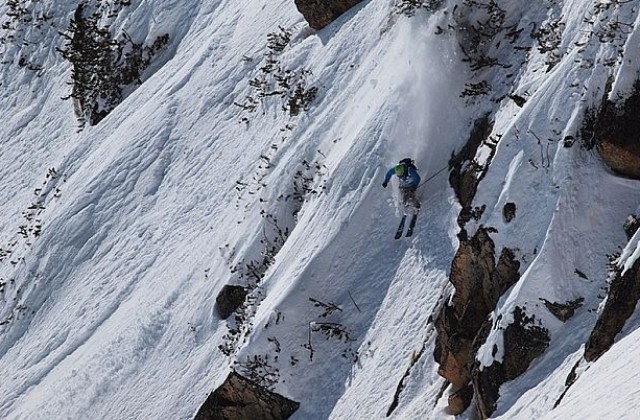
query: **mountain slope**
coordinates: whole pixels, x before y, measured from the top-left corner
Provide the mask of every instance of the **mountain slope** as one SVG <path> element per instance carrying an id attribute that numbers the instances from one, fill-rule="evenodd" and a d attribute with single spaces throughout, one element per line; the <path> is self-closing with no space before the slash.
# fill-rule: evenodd
<path id="1" fill-rule="evenodd" d="M 302 404 L 293 418 L 448 418 L 447 399 L 456 389 L 437 374 L 435 317 L 453 302 L 452 263 L 465 238 L 488 226 L 496 250 L 510 249 L 519 264 L 519 281 L 505 292 L 487 318 L 490 329 L 472 361 L 479 372 L 489 372 L 508 358 L 507 334 L 519 308 L 549 335 L 549 345 L 520 376 L 497 387 L 496 418 L 564 418 L 589 407 L 591 385 L 612 383 L 629 392 L 604 405 L 601 412 L 634 413 L 633 371 L 616 373 L 607 383 L 601 378 L 624 363 L 632 364 L 633 320 L 613 349 L 583 372 L 554 411 L 571 369 L 580 360 L 607 282 L 609 256 L 627 243 L 621 222 L 636 209 L 637 181 L 616 177 L 580 138 L 587 109 L 597 107 L 605 95 L 613 98 L 629 96 L 639 68 L 635 25 L 639 13 L 635 4 L 586 1 L 534 2 L 526 8 L 503 1 L 485 23 L 495 33 L 478 41 L 471 29 L 498 2 L 432 2 L 407 17 L 390 0 L 362 2 L 321 31 L 311 31 L 291 0 L 242 2 L 221 1 L 155 4 L 143 1 L 101 3 L 111 31 L 147 45 L 166 32 L 170 41 L 142 73 L 142 85 L 125 87 L 123 101 L 99 124 L 79 127 L 70 94 L 71 66 L 56 51 L 78 4 L 46 1 L 25 5 L 30 16 L 48 16 L 39 27 L 4 5 L 2 88 L 0 107 L 7 119 L 0 129 L 2 148 L 0 171 L 0 364 L 3 374 L 1 418 L 192 418 L 211 390 L 222 384 L 231 368 Z M 480 212 L 460 223 L 465 209 L 443 170 L 418 189 L 423 205 L 413 239 L 392 240 L 399 214 L 397 191 L 380 188 L 384 172 L 400 158 L 414 157 L 424 181 L 445 168 L 469 141 L 475 124 L 485 115 L 493 124 L 466 168 L 478 165 L 477 190 L 468 204 Z M 221 320 L 213 307 L 224 284 L 241 284 L 251 291 L 236 320 Z M 541 299 L 558 304 L 583 299 L 574 316 L 562 323 Z M 507 203 L 515 203 L 515 219 L 507 223 L 502 212 Z M 472 406 L 460 418 L 476 416 Z"/>

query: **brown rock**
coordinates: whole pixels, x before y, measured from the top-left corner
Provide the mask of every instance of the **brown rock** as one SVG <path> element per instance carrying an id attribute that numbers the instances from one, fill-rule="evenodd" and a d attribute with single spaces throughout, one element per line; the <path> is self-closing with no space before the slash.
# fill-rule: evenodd
<path id="1" fill-rule="evenodd" d="M 459 415 L 463 413 L 470 405 L 474 394 L 472 384 L 462 388 L 452 394 L 448 398 L 448 413 L 451 415 Z"/>
<path id="2" fill-rule="evenodd" d="M 503 293 L 518 281 L 520 277 L 519 272 L 520 262 L 516 260 L 515 255 L 509 248 L 503 248 L 492 275 L 491 281 L 482 286 L 485 293 L 485 298 L 487 306 L 493 311 Z"/>
<path id="3" fill-rule="evenodd" d="M 589 147 L 596 146 L 605 163 L 615 172 L 620 175 L 640 180 L 640 118 L 640 79 L 635 83 L 632 93 L 627 97 L 615 102 L 606 99 L 611 90 L 613 80 L 609 79 L 605 87 L 606 96 L 598 110 L 588 109 L 585 115 L 585 123 L 581 131 L 581 136 Z"/>
<path id="4" fill-rule="evenodd" d="M 461 336 L 458 333 L 462 330 L 458 325 L 458 321 L 452 306 L 445 305 L 435 320 L 435 327 L 438 332 L 434 350 L 434 357 L 439 365 L 438 374 L 445 378 L 455 386 L 461 388 L 469 384 L 471 380 L 469 360 L 470 348 L 472 340 Z"/>
<path id="5" fill-rule="evenodd" d="M 503 249 L 496 264 L 495 259 L 495 246 L 489 235 L 493 230 L 489 228 L 480 227 L 472 238 L 468 239 L 461 235 L 459 248 L 452 263 L 450 281 L 456 287 L 452 300 L 452 306 L 445 305 L 435 319 L 435 326 L 437 333 L 434 356 L 439 366 L 438 373 L 458 388 L 466 388 L 472 380 L 473 354 L 487 337 L 477 338 L 483 334 L 481 330 L 490 312 L 494 310 L 501 295 L 519 279 L 519 263 L 509 249 Z"/>
<path id="6" fill-rule="evenodd" d="M 268 390 L 252 382 L 236 373 L 232 372 L 221 386 L 213 392 L 209 396 L 196 415 L 194 420 L 280 420 L 289 418 L 298 408 L 300 404 Z"/>
<path id="7" fill-rule="evenodd" d="M 461 348 L 446 353 L 445 359 L 441 361 L 438 371 L 439 375 L 445 378 L 455 386 L 458 387 L 463 387 L 469 384 L 472 378 L 470 372 L 468 355 L 471 344 L 468 340 L 461 341 L 467 348 L 463 349 Z"/>
<path id="8" fill-rule="evenodd" d="M 630 178 L 640 179 L 640 137 L 635 137 L 630 144 L 616 144 L 608 139 L 604 139 L 598 145 L 598 150 L 604 161 L 613 171 Z"/>
<path id="9" fill-rule="evenodd" d="M 319 30 L 328 25 L 341 15 L 352 7 L 361 2 L 363 0 L 295 0 L 295 4 L 297 8 L 307 21 L 310 27 L 314 29 Z"/>
<path id="10" fill-rule="evenodd" d="M 489 313 L 491 309 L 486 308 L 483 300 L 472 299 L 481 290 L 483 285 L 490 284 L 492 273 L 495 267 L 495 249 L 493 241 L 490 239 L 488 230 L 481 227 L 469 241 L 462 242 L 452 262 L 450 281 L 456 289 L 452 300 L 458 320 L 469 319 L 473 324 L 476 332 L 484 320 L 484 316 L 480 319 L 468 310 L 470 306 L 476 307 L 478 311 Z"/>
<path id="11" fill-rule="evenodd" d="M 484 326 L 491 327 L 491 323 L 484 323 L 490 312 L 494 310 L 501 295 L 519 279 L 519 264 L 511 250 L 504 248 L 501 252 L 497 263 L 495 245 L 490 235 L 495 229 L 480 226 L 470 239 L 465 227 L 466 223 L 472 219 L 480 220 L 485 205 L 472 207 L 478 184 L 486 173 L 488 165 L 479 165 L 474 159 L 481 144 L 487 144 L 491 149 L 490 163 L 495 151 L 495 141 L 489 138 L 493 125 L 489 114 L 476 120 L 468 142 L 458 153 L 453 155 L 449 162 L 450 172 L 449 181 L 462 208 L 457 220 L 461 230 L 458 236 L 460 244 L 452 263 L 449 281 L 455 286 L 455 291 L 451 299 L 451 305 L 444 305 L 433 319 L 437 334 L 434 350 L 434 358 L 439 365 L 438 373 L 459 389 L 469 390 L 472 377 L 472 363 L 477 349 L 486 339 L 488 331 Z M 451 396 L 450 410 L 457 413 L 465 411 L 472 399 L 465 395 Z"/>

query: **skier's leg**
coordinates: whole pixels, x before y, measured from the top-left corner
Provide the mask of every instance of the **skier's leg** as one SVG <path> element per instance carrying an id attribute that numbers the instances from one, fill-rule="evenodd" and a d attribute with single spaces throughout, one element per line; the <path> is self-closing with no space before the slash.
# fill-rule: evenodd
<path id="1" fill-rule="evenodd" d="M 421 204 L 416 194 L 416 190 L 414 189 L 407 189 L 407 196 L 406 201 L 407 205 L 408 205 L 414 208 L 416 213 L 420 208 Z"/>
<path id="2" fill-rule="evenodd" d="M 404 209 L 404 213 L 407 214 L 409 211 L 412 205 L 411 195 L 410 190 L 405 188 L 401 188 L 402 205 Z"/>
<path id="3" fill-rule="evenodd" d="M 407 190 L 403 188 L 400 188 L 401 198 L 403 207 L 404 206 L 406 206 L 407 200 Z"/>

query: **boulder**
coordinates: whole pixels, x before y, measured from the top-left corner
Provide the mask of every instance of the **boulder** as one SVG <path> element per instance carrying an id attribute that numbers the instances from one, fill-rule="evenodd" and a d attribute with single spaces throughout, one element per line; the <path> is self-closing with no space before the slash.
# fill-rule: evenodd
<path id="1" fill-rule="evenodd" d="M 299 407 L 299 403 L 272 392 L 234 372 L 232 372 L 221 386 L 211 393 L 196 415 L 194 420 L 253 420 L 257 419 L 268 420 L 280 420 L 289 418 Z"/>
<path id="2" fill-rule="evenodd" d="M 516 207 L 515 203 L 509 202 L 504 205 L 503 210 L 503 216 L 505 223 L 509 223 L 515 218 L 516 214 Z"/>
<path id="3" fill-rule="evenodd" d="M 349 9 L 362 1 L 363 0 L 295 0 L 295 4 L 298 10 L 313 29 L 319 30 L 328 25 Z"/>
<path id="4" fill-rule="evenodd" d="M 216 299 L 216 310 L 222 319 L 226 319 L 238 309 L 243 303 L 248 293 L 247 289 L 241 286 L 235 285 L 224 285 Z"/>

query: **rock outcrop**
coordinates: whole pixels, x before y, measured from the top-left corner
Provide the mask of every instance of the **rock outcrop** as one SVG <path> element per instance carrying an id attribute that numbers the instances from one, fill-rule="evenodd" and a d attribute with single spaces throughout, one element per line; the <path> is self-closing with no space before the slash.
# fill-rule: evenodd
<path id="1" fill-rule="evenodd" d="M 472 201 L 476 193 L 478 185 L 480 181 L 486 173 L 486 166 L 478 165 L 475 160 L 475 156 L 479 148 L 489 136 L 493 127 L 493 123 L 488 114 L 475 121 L 474 126 L 470 134 L 468 141 L 462 149 L 450 159 L 449 164 L 450 171 L 449 181 L 462 208 L 458 218 L 458 224 L 462 227 L 475 216 L 472 206 Z"/>
<path id="2" fill-rule="evenodd" d="M 500 396 L 499 391 L 501 385 L 506 382 L 515 379 L 527 370 L 532 361 L 543 353 L 548 348 L 550 340 L 548 330 L 536 324 L 534 316 L 528 317 L 523 308 L 516 307 L 513 314 L 514 322 L 507 326 L 503 334 L 504 355 L 502 362 L 495 362 L 490 366 L 481 368 L 479 362 L 475 362 L 472 373 L 476 406 L 481 417 L 485 419 L 491 416 L 497 407 L 497 402 Z M 492 324 L 487 322 L 482 333 L 488 335 Z M 478 342 L 484 342 L 486 338 L 481 338 Z"/>
<path id="3" fill-rule="evenodd" d="M 216 309 L 221 318 L 224 319 L 228 318 L 232 313 L 242 305 L 248 293 L 247 289 L 241 286 L 235 285 L 224 285 L 216 299 Z"/>
<path id="4" fill-rule="evenodd" d="M 587 142 L 596 146 L 606 164 L 615 172 L 620 175 L 640 180 L 640 120 L 638 116 L 640 112 L 640 81 L 636 81 L 633 93 L 623 101 L 619 103 L 608 100 L 604 100 L 599 110 L 595 113 L 593 110 L 587 111 L 586 122 L 581 135 Z M 606 91 L 611 89 L 609 84 Z"/>
<path id="5" fill-rule="evenodd" d="M 633 313 L 637 303 L 640 298 L 640 259 L 637 259 L 630 269 L 623 273 L 620 268 L 611 284 L 606 303 L 604 308 L 594 327 L 586 344 L 584 356 L 587 361 L 592 361 L 597 359 L 613 345 L 616 336 L 622 329 L 626 321 Z"/>
<path id="6" fill-rule="evenodd" d="M 598 146 L 598 150 L 600 154 L 609 167 L 615 172 L 621 175 L 631 178 L 640 179 L 640 137 L 632 138 L 632 143 L 620 142 L 613 136 L 604 137 L 602 142 Z"/>
<path id="7" fill-rule="evenodd" d="M 483 178 L 495 152 L 495 142 L 489 141 L 493 125 L 489 113 L 476 121 L 465 146 L 449 160 L 451 170 L 449 181 L 462 208 L 457 221 L 461 229 L 458 237 L 460 244 L 452 263 L 449 281 L 456 287 L 450 305 L 444 305 L 434 319 L 437 333 L 434 357 L 439 366 L 438 373 L 449 381 L 457 391 L 450 395 L 448 411 L 453 414 L 459 414 L 465 411 L 471 403 L 474 390 L 472 371 L 476 352 L 487 336 L 482 330 L 489 314 L 494 310 L 501 295 L 519 280 L 520 264 L 511 250 L 503 248 L 497 261 L 495 245 L 490 236 L 496 229 L 480 226 L 470 239 L 465 226 L 472 219 L 479 220 L 486 206 L 482 205 L 474 208 L 472 204 L 479 183 Z M 475 160 L 479 147 L 488 146 L 489 156 L 482 164 Z M 507 206 L 505 220 L 511 221 L 515 215 L 515 204 Z"/>
<path id="8" fill-rule="evenodd" d="M 361 2 L 363 0 L 295 0 L 295 4 L 300 13 L 304 16 L 310 27 L 317 30 L 321 29 L 328 25 L 341 15 L 352 7 Z"/>
<path id="9" fill-rule="evenodd" d="M 466 388 L 472 380 L 472 370 L 474 355 L 474 342 L 490 312 L 494 310 L 501 295 L 519 279 L 519 271 L 520 264 L 509 249 L 503 249 L 497 262 L 495 260 L 495 246 L 489 235 L 492 230 L 481 226 L 470 240 L 461 239 L 461 243 L 452 263 L 450 280 L 456 289 L 452 299 L 452 306 L 445 305 L 435 321 L 438 334 L 434 356 L 439 365 L 439 374 L 444 377 L 457 388 Z M 451 411 L 458 411 L 458 407 L 449 407 Z"/>
<path id="10" fill-rule="evenodd" d="M 194 420 L 252 420 L 256 419 L 271 420 L 280 420 L 289 418 L 298 408 L 300 404 L 268 390 L 234 372 L 232 372 L 218 389 L 211 393 L 196 415 Z"/>

